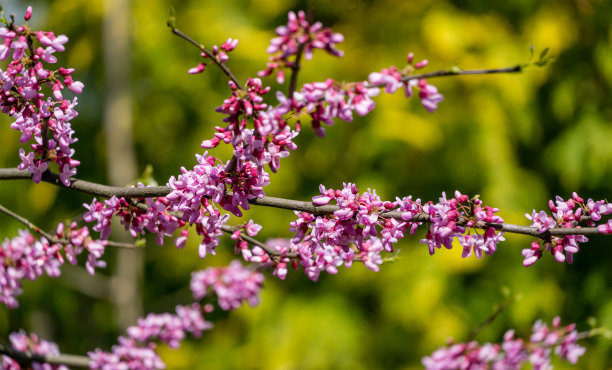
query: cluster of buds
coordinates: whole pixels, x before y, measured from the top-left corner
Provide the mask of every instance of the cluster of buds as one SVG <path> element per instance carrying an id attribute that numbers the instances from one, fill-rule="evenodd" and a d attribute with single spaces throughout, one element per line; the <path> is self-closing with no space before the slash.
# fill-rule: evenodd
<path id="1" fill-rule="evenodd" d="M 201 55 L 204 58 L 214 58 L 217 63 L 222 64 L 226 63 L 229 59 L 228 53 L 232 51 L 237 47 L 238 43 L 237 39 L 228 38 L 220 47 L 214 45 L 212 49 L 211 54 L 207 54 L 206 52 L 202 52 Z M 202 73 L 206 68 L 206 63 L 202 62 L 195 67 L 191 68 L 188 72 L 191 74 L 195 74 Z"/>

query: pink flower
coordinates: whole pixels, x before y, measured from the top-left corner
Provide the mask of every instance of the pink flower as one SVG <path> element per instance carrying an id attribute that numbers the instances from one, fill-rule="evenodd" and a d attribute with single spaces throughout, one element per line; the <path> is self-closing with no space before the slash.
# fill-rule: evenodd
<path id="1" fill-rule="evenodd" d="M 189 69 L 188 73 L 193 74 L 197 74 L 203 72 L 206 68 L 206 64 L 201 62 L 196 67 Z"/>
<path id="2" fill-rule="evenodd" d="M 224 310 L 230 310 L 238 308 L 245 300 L 252 306 L 258 305 L 259 299 L 259 294 L 264 278 L 262 274 L 250 270 L 243 267 L 239 261 L 234 260 L 228 267 L 210 268 L 201 271 L 193 272 L 190 287 L 192 291 L 194 298 L 199 300 L 207 296 L 210 288 L 216 293 L 220 307 Z"/>
<path id="3" fill-rule="evenodd" d="M 25 13 L 24 18 L 25 21 L 29 21 L 31 19 L 32 15 L 32 7 L 30 6 L 28 6 Z"/>

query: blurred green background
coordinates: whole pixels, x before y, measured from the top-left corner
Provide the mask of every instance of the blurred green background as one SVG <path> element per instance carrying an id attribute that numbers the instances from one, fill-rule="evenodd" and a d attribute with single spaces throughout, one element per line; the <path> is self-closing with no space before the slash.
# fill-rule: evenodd
<path id="1" fill-rule="evenodd" d="M 190 76 L 186 71 L 201 61 L 196 49 L 171 34 L 165 23 L 171 6 L 175 6 L 178 27 L 204 45 L 220 44 L 230 36 L 241 40 L 228 65 L 241 81 L 264 68 L 267 58 L 265 51 L 275 27 L 285 23 L 288 10 L 310 9 L 322 23 L 345 35 L 345 58 L 337 59 L 316 51 L 314 60 L 304 63 L 299 83 L 331 78 L 353 82 L 392 64 L 402 68 L 409 50 L 430 61 L 427 71 L 458 65 L 465 69 L 513 66 L 528 61 L 531 43 L 537 51 L 549 47 L 557 62 L 545 68 L 529 68 L 523 74 L 455 77 L 430 80 L 446 98 L 434 115 L 426 112 L 417 100 L 385 95 L 376 98 L 377 108 L 367 117 L 329 127 L 325 139 L 317 139 L 307 126 L 297 140 L 299 149 L 283 162 L 266 191 L 267 195 L 305 200 L 318 193 L 318 183 L 337 188 L 344 182 L 356 182 L 361 191 L 374 187 L 384 200 L 411 194 L 426 200 L 436 200 L 442 191 L 480 194 L 485 203 L 499 208 L 507 223 L 529 224 L 524 213 L 547 208 L 547 202 L 557 194 L 567 199 L 573 190 L 586 198 L 603 199 L 612 192 L 612 49 L 611 2 L 600 0 L 516 1 L 298 1 L 262 0 L 188 1 L 134 0 L 129 35 L 131 46 L 134 137 L 139 172 L 149 163 L 161 185 L 182 166 L 192 167 L 201 141 L 211 137 L 222 116 L 213 111 L 229 95 L 225 75 L 211 66 L 202 75 Z M 549 254 L 530 269 L 522 266 L 521 248 L 528 248 L 531 238 L 509 235 L 493 257 L 462 259 L 460 249 L 443 250 L 430 257 L 425 246 L 418 244 L 422 235 L 401 241 L 399 259 L 374 273 L 358 265 L 312 283 L 300 272 L 291 271 L 285 282 L 268 275 L 260 306 L 210 315 L 216 326 L 200 339 L 184 341 L 179 350 L 159 349 L 170 369 L 360 369 L 421 368 L 420 360 L 451 338 L 461 341 L 505 299 L 504 290 L 517 300 L 477 337 L 477 341 L 499 341 L 506 330 L 514 327 L 519 335 L 528 336 L 536 318 L 549 322 L 558 314 L 564 323 L 576 322 L 580 331 L 590 328 L 586 322 L 595 318 L 597 326 L 612 328 L 611 238 L 594 238 L 576 255 L 574 265 L 558 264 Z M 114 270 L 112 249 L 106 255 L 111 264 L 94 278 L 83 277 L 82 269 L 64 269 L 64 278 L 26 282 L 18 310 L 0 309 L 0 338 L 5 341 L 9 333 L 22 327 L 56 341 L 66 353 L 84 354 L 98 346 L 108 351 L 122 332 L 116 325 L 113 308 L 95 283 Z M 79 100 L 79 117 L 72 122 L 79 141 L 75 146 L 80 165 L 78 178 L 107 183 L 102 119 L 104 66 L 101 47 L 103 3 L 98 0 L 34 1 L 33 25 L 71 38 L 59 62 L 76 69 L 74 77 L 87 85 Z M 234 256 L 232 242 L 225 238 L 216 255 L 199 260 L 195 238 L 185 250 L 176 250 L 171 243 L 159 248 L 151 238 L 142 252 L 146 262 L 143 277 L 143 312 L 165 312 L 191 301 L 188 287 L 191 270 L 227 264 Z M 37 185 L 24 181 L 0 182 L 0 202 L 50 230 L 58 221 L 78 215 L 92 198 L 45 184 Z M 293 212 L 256 207 L 246 215 L 264 227 L 258 238 L 286 237 Z M 600 337 L 581 342 L 588 348 L 578 367 L 597 369 L 612 366 L 611 341 Z M 18 163 L 19 134 L 11 129 L 5 116 L 0 131 L 0 167 L 15 167 Z M 0 215 L 1 238 L 15 236 L 21 224 Z M 6 12 L 22 17 L 27 3 L 2 1 Z M 230 152 L 219 148 L 212 153 L 226 160 Z M 264 81 L 276 88 L 273 77 Z"/>

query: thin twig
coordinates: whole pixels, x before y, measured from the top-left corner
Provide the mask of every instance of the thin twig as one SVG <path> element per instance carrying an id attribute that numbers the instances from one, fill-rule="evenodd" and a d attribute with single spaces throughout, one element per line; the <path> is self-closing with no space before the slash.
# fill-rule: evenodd
<path id="1" fill-rule="evenodd" d="M 482 69 L 464 70 L 453 68 L 441 70 L 415 75 L 404 76 L 401 80 L 403 82 L 407 82 L 416 79 L 440 77 L 450 76 L 465 75 L 480 75 L 489 74 L 512 73 L 516 73 L 520 72 L 525 68 L 521 65 L 517 65 L 513 67 L 500 68 L 494 69 Z M 379 83 L 375 84 L 367 84 L 363 87 L 367 88 L 384 87 L 386 83 Z"/>
<path id="2" fill-rule="evenodd" d="M 301 59 L 305 45 L 304 43 L 300 43 L 298 47 L 295 58 L 294 62 L 291 68 L 291 75 L 288 93 L 288 97 L 291 99 L 296 89 L 298 75 L 301 68 Z"/>
<path id="3" fill-rule="evenodd" d="M 207 49 L 204 45 L 199 43 L 189 36 L 180 30 L 168 23 L 173 33 L 178 36 L 195 46 L 200 50 L 218 66 L 238 88 L 238 89 L 243 90 L 242 86 L 227 66 L 219 61 L 210 50 Z M 226 169 L 226 171 L 230 172 L 234 171 L 237 165 L 237 157 L 233 155 Z"/>
<path id="4" fill-rule="evenodd" d="M 49 242 L 53 244 L 57 243 L 66 245 L 71 243 L 71 241 L 67 239 L 61 239 L 56 237 L 50 233 L 43 230 L 29 220 L 22 216 L 8 209 L 0 204 L 0 212 L 1 212 L 15 219 L 23 224 L 31 230 L 41 235 L 46 238 Z M 107 246 L 132 249 L 139 248 L 135 245 L 131 243 L 116 242 L 112 241 L 107 241 Z"/>
<path id="5" fill-rule="evenodd" d="M 229 68 L 222 63 L 215 57 L 211 51 L 207 49 L 204 45 L 199 43 L 187 35 L 177 28 L 171 27 L 172 32 L 176 35 L 192 44 L 200 50 L 217 65 L 240 90 L 244 89 L 239 82 L 229 69 Z"/>
<path id="6" fill-rule="evenodd" d="M 466 338 L 466 343 L 468 343 L 475 339 L 476 335 L 497 318 L 501 313 L 504 309 L 508 307 L 510 303 L 512 303 L 513 299 L 508 299 L 496 308 L 493 313 L 478 326 L 472 330 L 467 339 Z"/>
<path id="7" fill-rule="evenodd" d="M 37 233 L 43 236 L 52 243 L 62 243 L 67 241 L 57 238 L 43 230 L 39 227 L 24 217 L 12 211 L 1 205 L 0 206 L 0 212 L 1 212 L 13 218 L 22 223 L 27 227 Z"/>
<path id="8" fill-rule="evenodd" d="M 281 256 L 280 253 L 274 250 L 265 244 L 254 238 L 249 236 L 244 233 L 241 233 L 240 238 L 248 242 L 261 248 L 275 261 Z M 234 233 L 238 228 L 226 225 L 222 225 L 220 229 L 224 232 L 230 235 Z M 290 253 L 285 256 L 291 258 L 297 258 L 298 254 L 294 253 Z"/>

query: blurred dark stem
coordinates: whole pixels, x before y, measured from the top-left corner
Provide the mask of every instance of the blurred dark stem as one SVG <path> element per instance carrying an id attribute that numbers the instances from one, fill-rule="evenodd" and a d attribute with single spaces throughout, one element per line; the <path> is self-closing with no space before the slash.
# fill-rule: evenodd
<path id="1" fill-rule="evenodd" d="M 11 346 L 0 342 L 0 353 L 12 358 L 20 364 L 23 369 L 31 369 L 33 363 L 47 363 L 53 365 L 65 365 L 75 368 L 89 368 L 90 359 L 85 356 L 72 355 L 64 354 L 55 356 L 45 355 L 40 355 L 29 352 L 18 351 Z"/>
<path id="2" fill-rule="evenodd" d="M 491 315 L 486 319 L 478 326 L 472 330 L 465 342 L 468 343 L 475 339 L 476 335 L 486 327 L 492 323 L 513 301 L 513 299 L 508 299 L 497 307 Z"/>

